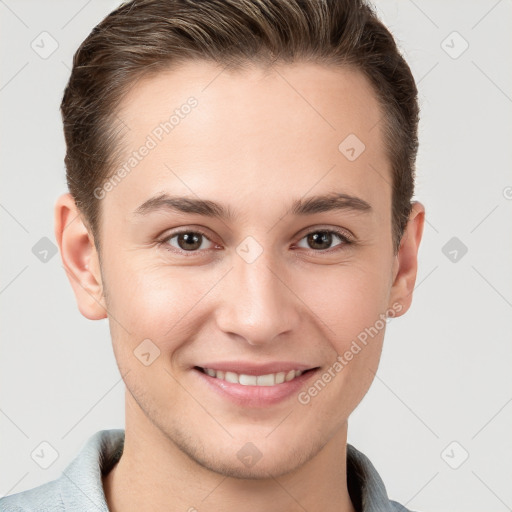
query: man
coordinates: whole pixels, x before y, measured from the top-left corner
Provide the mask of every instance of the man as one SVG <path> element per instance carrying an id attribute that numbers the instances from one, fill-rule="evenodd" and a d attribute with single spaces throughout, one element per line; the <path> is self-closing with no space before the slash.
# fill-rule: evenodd
<path id="1" fill-rule="evenodd" d="M 384 484 L 368 458 L 347 442 L 348 418 L 370 388 L 378 366 L 387 321 L 406 313 L 411 303 L 425 211 L 421 202 L 412 202 L 418 119 L 417 91 L 409 67 L 401 57 L 391 35 L 363 1 L 291 0 L 136 0 L 120 6 L 93 30 L 77 51 L 61 107 L 67 146 L 66 163 L 69 190 L 55 204 L 55 235 L 81 314 L 92 320 L 108 318 L 116 360 L 126 386 L 126 429 L 97 431 L 59 479 L 0 500 L 1 510 L 220 511 L 408 511 L 387 496 Z"/>

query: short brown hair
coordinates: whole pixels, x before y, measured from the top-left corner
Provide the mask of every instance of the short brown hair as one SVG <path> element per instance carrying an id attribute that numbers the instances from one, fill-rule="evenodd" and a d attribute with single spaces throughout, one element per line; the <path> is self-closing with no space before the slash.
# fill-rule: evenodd
<path id="1" fill-rule="evenodd" d="M 397 47 L 392 35 L 378 18 L 373 7 L 364 0 L 132 0 L 121 5 L 101 21 L 83 42 L 74 55 L 72 72 L 63 96 L 61 107 L 67 151 L 65 157 L 67 184 L 99 250 L 100 201 L 93 192 L 114 174 L 121 146 L 119 124 L 116 120 L 116 109 L 131 86 L 139 79 L 182 62 L 200 59 L 219 63 L 232 69 L 251 62 L 268 65 L 276 61 L 287 62 L 306 60 L 338 66 L 347 66 L 362 72 L 372 85 L 383 113 L 382 131 L 392 171 L 392 234 L 394 250 L 398 251 L 403 233 L 409 217 L 414 186 L 419 111 L 416 85 L 410 69 Z"/>

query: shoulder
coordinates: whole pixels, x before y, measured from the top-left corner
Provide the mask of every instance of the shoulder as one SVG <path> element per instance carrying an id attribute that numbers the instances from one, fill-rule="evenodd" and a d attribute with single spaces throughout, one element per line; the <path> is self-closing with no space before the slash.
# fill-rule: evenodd
<path id="1" fill-rule="evenodd" d="M 392 508 L 393 512 L 416 512 L 407 508 L 401 504 L 395 501 L 391 500 L 389 502 Z"/>
<path id="2" fill-rule="evenodd" d="M 347 443 L 347 482 L 349 494 L 356 509 L 362 512 L 415 512 L 396 501 L 389 499 L 385 485 L 376 468 L 367 456 L 361 451 L 357 449 L 351 444 Z"/>
<path id="3" fill-rule="evenodd" d="M 98 431 L 86 441 L 78 455 L 71 461 L 58 478 L 28 490 L 0 498 L 0 512 L 65 512 L 90 510 L 92 504 L 96 512 L 108 512 L 102 485 L 102 473 L 109 470 L 118 460 L 122 452 L 124 444 L 124 429 L 111 429 Z"/>
<path id="4" fill-rule="evenodd" d="M 59 479 L 42 484 L 34 488 L 0 498 L 0 512 L 62 512 L 64 509 L 60 493 Z"/>

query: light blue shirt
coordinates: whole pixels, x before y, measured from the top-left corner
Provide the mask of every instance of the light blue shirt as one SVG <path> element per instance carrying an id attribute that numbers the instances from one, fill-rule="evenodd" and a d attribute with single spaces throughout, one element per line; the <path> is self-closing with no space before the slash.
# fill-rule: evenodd
<path id="1" fill-rule="evenodd" d="M 102 484 L 102 473 L 108 473 L 121 456 L 124 442 L 124 429 L 99 430 L 88 439 L 79 454 L 64 470 L 60 477 L 37 487 L 1 498 L 0 505 L 0 512 L 82 512 L 90 511 L 101 512 L 109 512 Z M 389 499 L 383 482 L 375 468 L 368 458 L 354 447 L 347 443 L 347 480 L 349 492 L 352 502 L 358 512 L 412 512 L 397 502 Z"/>

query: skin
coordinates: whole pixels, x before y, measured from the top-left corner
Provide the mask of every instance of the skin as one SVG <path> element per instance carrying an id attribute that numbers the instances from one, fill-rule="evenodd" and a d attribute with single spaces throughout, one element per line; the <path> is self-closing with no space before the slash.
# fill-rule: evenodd
<path id="1" fill-rule="evenodd" d="M 154 128 L 192 95 L 199 103 L 101 202 L 101 264 L 91 236 L 69 194 L 63 194 L 55 203 L 55 231 L 62 258 L 82 315 L 94 320 L 108 317 L 116 361 L 126 386 L 126 428 L 124 454 L 103 482 L 110 511 L 182 511 L 191 509 L 230 512 L 269 511 L 355 511 L 346 487 L 346 447 L 349 416 L 368 391 L 378 367 L 385 330 L 381 329 L 324 389 L 305 406 L 295 396 L 263 409 L 241 407 L 211 392 L 190 368 L 201 361 L 297 361 L 328 369 L 364 329 L 374 325 L 380 314 L 399 304 L 398 317 L 409 309 L 417 272 L 417 254 L 423 231 L 425 208 L 415 201 L 398 255 L 393 254 L 391 231 L 391 172 L 382 139 L 379 105 L 367 80 L 356 71 L 308 63 L 282 64 L 265 71 L 255 65 L 235 73 L 204 62 L 190 62 L 137 83 L 123 102 L 118 115 L 129 128 L 123 135 L 126 154 L 140 147 Z M 237 214 L 231 222 L 193 214 L 162 211 L 142 216 L 133 213 L 145 200 L 162 192 L 219 202 Z M 297 217 L 289 212 L 292 200 L 335 191 L 349 193 L 370 203 L 372 212 L 332 211 Z M 156 242 L 181 227 L 206 233 L 196 253 L 172 252 Z M 335 236 L 319 248 L 309 243 L 307 235 L 320 229 L 340 229 L 353 235 L 354 244 L 347 245 Z M 349 133 L 357 134 L 367 148 L 352 163 L 337 148 Z M 132 353 L 144 338 L 152 340 L 161 354 L 149 367 L 142 364 Z M 235 250 L 250 235 L 264 251 L 253 263 L 246 262 Z M 236 453 L 249 441 L 262 453 L 262 458 L 250 468 L 241 463 Z M 166 243 L 179 251 L 179 236 Z"/>

